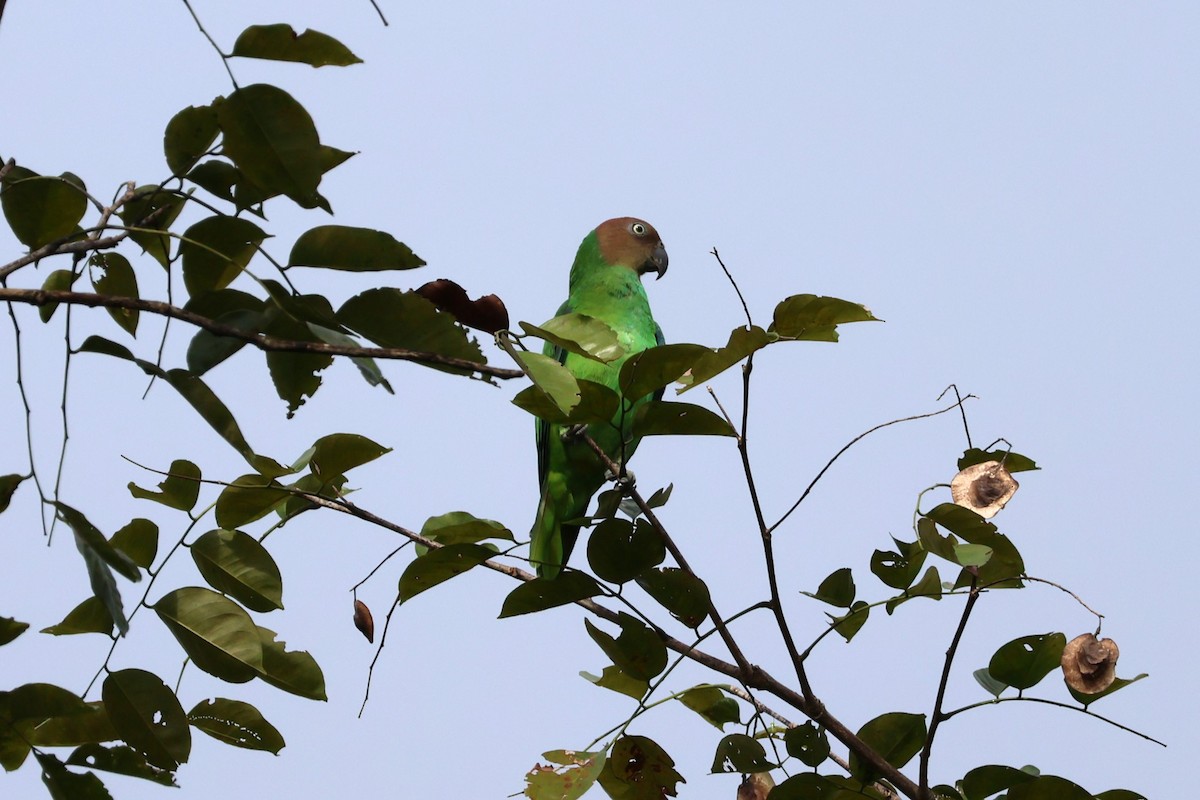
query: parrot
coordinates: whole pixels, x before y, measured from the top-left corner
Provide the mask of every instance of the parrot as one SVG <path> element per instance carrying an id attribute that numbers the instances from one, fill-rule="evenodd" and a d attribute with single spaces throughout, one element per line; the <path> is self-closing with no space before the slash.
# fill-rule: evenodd
<path id="1" fill-rule="evenodd" d="M 564 351 L 548 341 L 542 351 L 562 363 L 575 378 L 599 383 L 618 393 L 620 368 L 628 358 L 648 348 L 665 343 L 662 332 L 653 317 L 642 277 L 653 272 L 658 280 L 667 272 L 668 256 L 657 230 L 650 224 L 638 218 L 626 217 L 605 220 L 582 240 L 570 271 L 568 297 L 556 315 L 574 312 L 600 320 L 612 328 L 625 354 L 609 364 Z M 610 475 L 600 460 L 583 440 L 573 436 L 569 427 L 538 419 L 535 426 L 540 499 L 530 538 L 530 559 L 540 578 L 553 579 L 567 562 L 578 536 L 579 526 L 567 522 L 585 515 L 592 498 Z M 632 437 L 631 424 L 636 408 L 651 399 L 650 395 L 622 403 L 611 425 L 590 425 L 587 433 L 613 461 L 623 466 L 637 448 L 638 438 Z M 653 397 L 662 397 L 661 389 Z"/>

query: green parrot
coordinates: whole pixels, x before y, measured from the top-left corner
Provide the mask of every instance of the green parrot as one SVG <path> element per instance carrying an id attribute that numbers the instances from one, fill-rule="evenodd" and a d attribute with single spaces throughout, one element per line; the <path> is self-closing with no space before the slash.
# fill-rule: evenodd
<path id="1" fill-rule="evenodd" d="M 583 239 L 570 271 L 568 300 L 558 309 L 558 315 L 576 312 L 602 321 L 612 328 L 626 354 L 616 361 L 604 363 L 563 351 L 547 342 L 543 353 L 558 360 L 578 379 L 591 380 L 618 392 L 620 367 L 630 356 L 664 341 L 660 327 L 654 321 L 641 277 L 652 271 L 660 279 L 667 269 L 668 257 L 657 230 L 640 219 L 625 217 L 605 221 Z M 536 519 L 531 531 L 530 558 L 541 578 L 555 578 L 567 562 L 578 536 L 579 526 L 564 523 L 585 516 L 591 500 L 609 475 L 596 454 L 581 440 L 564 437 L 564 426 L 538 419 L 536 427 L 540 498 Z M 634 407 L 614 416 L 613 426 L 590 425 L 587 432 L 613 461 L 625 464 L 639 444 L 630 426 L 635 409 L 651 397 L 635 398 Z"/>

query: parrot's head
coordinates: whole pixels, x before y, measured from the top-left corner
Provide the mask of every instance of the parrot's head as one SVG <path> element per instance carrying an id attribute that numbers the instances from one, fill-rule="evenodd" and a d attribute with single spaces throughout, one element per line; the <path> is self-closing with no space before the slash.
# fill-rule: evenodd
<path id="1" fill-rule="evenodd" d="M 658 233 L 652 225 L 638 218 L 624 217 L 608 220 L 597 227 L 595 231 L 602 258 L 609 265 L 629 268 L 641 275 L 652 272 L 660 279 L 668 268 L 668 256 Z"/>

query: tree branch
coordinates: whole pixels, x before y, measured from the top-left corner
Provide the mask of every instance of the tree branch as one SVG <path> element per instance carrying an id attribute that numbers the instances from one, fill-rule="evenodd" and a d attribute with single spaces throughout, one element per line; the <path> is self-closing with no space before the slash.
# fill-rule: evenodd
<path id="1" fill-rule="evenodd" d="M 502 379 L 521 378 L 525 373 L 516 369 L 508 369 L 435 353 L 398 348 L 356 347 L 323 343 L 283 339 L 264 334 L 251 332 L 220 323 L 196 313 L 164 302 L 137 298 L 58 290 L 0 288 L 0 300 L 42 306 L 52 303 L 61 303 L 94 307 L 135 309 L 186 322 L 220 336 L 238 339 L 264 351 L 314 353 L 337 356 L 360 357 L 407 361 L 425 364 L 460 368 L 483 375 Z M 73 244 L 88 245 L 79 250 L 97 249 L 97 245 L 108 240 L 86 240 Z"/>
<path id="2" fill-rule="evenodd" d="M 87 238 L 66 242 L 51 242 L 31 252 L 0 267 L 0 279 L 4 279 L 13 272 L 22 267 L 51 256 L 66 254 L 77 254 L 114 247 L 128 236 L 128 230 L 110 237 L 98 238 Z"/>
<path id="3" fill-rule="evenodd" d="M 941 723 L 945 718 L 942 710 L 949 678 L 954 658 L 972 610 L 980 595 L 977 583 L 977 578 L 973 575 L 972 584 L 957 627 L 945 655 L 945 660 L 937 691 L 935 702 L 930 719 L 930 723 L 919 761 L 919 784 L 923 793 L 929 793 L 929 765 L 934 739 Z"/>

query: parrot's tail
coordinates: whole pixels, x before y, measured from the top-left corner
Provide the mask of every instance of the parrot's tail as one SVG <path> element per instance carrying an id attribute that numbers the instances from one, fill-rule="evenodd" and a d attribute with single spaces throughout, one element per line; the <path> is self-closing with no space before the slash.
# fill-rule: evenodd
<path id="1" fill-rule="evenodd" d="M 543 491 L 539 505 L 536 520 L 531 530 L 530 553 L 530 561 L 535 567 L 539 578 L 552 579 L 558 576 L 571 552 L 578 536 L 579 526 L 562 524 L 560 517 L 561 510 L 548 491 Z"/>

